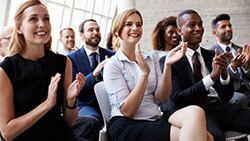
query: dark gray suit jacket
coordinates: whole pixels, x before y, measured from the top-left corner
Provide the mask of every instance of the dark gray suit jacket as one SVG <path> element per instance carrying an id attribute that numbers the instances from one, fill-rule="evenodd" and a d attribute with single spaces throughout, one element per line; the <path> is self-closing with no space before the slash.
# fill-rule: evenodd
<path id="1" fill-rule="evenodd" d="M 249 82 L 250 78 L 250 71 L 249 71 L 245 74 L 242 68 L 240 67 L 237 68 L 236 73 L 233 73 L 231 69 L 228 66 L 227 70 L 231 78 L 231 79 L 233 82 L 234 87 L 235 91 L 242 93 L 250 93 L 249 90 L 250 92 L 250 84 L 249 86 L 250 80 Z M 210 50 L 213 51 L 216 49 L 218 49 L 219 53 L 223 53 L 224 51 L 221 46 L 220 47 L 218 43 L 217 43 L 213 45 Z M 238 49 L 242 49 L 243 48 L 239 46 L 232 43 L 232 48 L 233 48 L 237 51 Z"/>

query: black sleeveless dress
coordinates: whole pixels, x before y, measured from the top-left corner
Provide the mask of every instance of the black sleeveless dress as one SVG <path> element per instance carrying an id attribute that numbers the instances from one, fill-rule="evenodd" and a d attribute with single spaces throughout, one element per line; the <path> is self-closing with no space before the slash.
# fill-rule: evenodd
<path id="1" fill-rule="evenodd" d="M 1 66 L 4 70 L 8 76 L 12 84 L 14 93 L 14 98 L 13 96 L 14 103 L 15 117 L 21 116 L 29 112 L 35 108 L 40 104 L 46 100 L 48 93 L 48 85 L 49 87 L 51 77 L 57 73 L 61 73 L 61 80 L 60 80 L 57 92 L 57 102 L 55 106 L 48 112 L 37 122 L 30 128 L 24 132 L 15 139 L 17 141 L 35 141 L 39 140 L 48 141 L 67 141 L 72 140 L 72 132 L 66 123 L 62 115 L 62 106 L 64 99 L 64 92 L 63 83 L 66 64 L 66 57 L 61 55 L 57 55 L 50 51 L 46 51 L 45 56 L 41 58 L 36 61 L 29 60 L 24 58 L 18 54 L 6 58 L 1 64 Z"/>

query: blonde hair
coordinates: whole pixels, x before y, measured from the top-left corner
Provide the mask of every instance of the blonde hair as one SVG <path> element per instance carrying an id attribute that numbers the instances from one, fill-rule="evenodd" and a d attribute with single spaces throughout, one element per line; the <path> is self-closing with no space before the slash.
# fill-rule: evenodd
<path id="1" fill-rule="evenodd" d="M 139 16 L 141 20 L 143 25 L 143 20 L 141 15 L 139 11 L 135 9 L 129 9 L 127 10 L 126 10 L 118 15 L 115 20 L 112 27 L 113 41 L 112 39 L 113 48 L 118 49 L 120 46 L 119 38 L 122 30 L 125 25 L 125 23 L 128 17 L 132 15 L 132 14 L 136 14 L 139 15 Z"/>
<path id="2" fill-rule="evenodd" d="M 41 5 L 45 7 L 46 9 L 46 6 L 39 0 L 28 0 L 20 5 L 17 10 L 14 17 L 15 26 L 13 32 L 10 42 L 8 50 L 8 55 L 12 55 L 23 51 L 26 46 L 26 42 L 24 37 L 23 34 L 19 34 L 17 31 L 18 29 L 21 25 L 22 21 L 24 17 L 23 14 L 26 9 L 32 6 L 37 5 Z M 50 40 L 44 45 L 45 49 L 46 50 L 50 50 L 51 46 L 52 39 L 50 36 Z"/>

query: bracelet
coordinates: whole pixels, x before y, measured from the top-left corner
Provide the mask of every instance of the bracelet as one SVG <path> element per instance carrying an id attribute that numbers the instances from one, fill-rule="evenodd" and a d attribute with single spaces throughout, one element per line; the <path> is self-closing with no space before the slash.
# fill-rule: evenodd
<path id="1" fill-rule="evenodd" d="M 75 102 L 73 106 L 69 106 L 68 103 L 67 101 L 66 103 L 66 107 L 69 109 L 76 109 L 76 105 L 77 101 L 76 99 Z"/>

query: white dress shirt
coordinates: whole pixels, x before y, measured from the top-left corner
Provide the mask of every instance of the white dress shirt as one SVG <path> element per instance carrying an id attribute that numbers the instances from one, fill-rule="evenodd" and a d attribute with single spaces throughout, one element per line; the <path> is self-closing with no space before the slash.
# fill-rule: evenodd
<path id="1" fill-rule="evenodd" d="M 205 63 L 204 59 L 201 54 L 201 48 L 199 47 L 196 51 L 197 51 L 199 55 L 198 54 L 198 58 L 201 64 L 201 72 L 203 77 L 202 81 L 206 89 L 206 90 L 210 90 L 210 94 L 213 95 L 217 95 L 217 94 L 212 86 L 214 83 L 215 82 L 211 79 L 210 74 L 210 73 Z M 195 51 L 191 49 L 189 48 L 188 48 L 187 47 L 186 56 L 190 65 L 192 69 L 193 72 L 193 65 L 192 61 L 193 53 L 194 55 Z M 230 79 L 229 74 L 226 80 L 223 80 L 220 76 L 220 80 L 223 85 L 229 84 L 230 83 Z"/>

